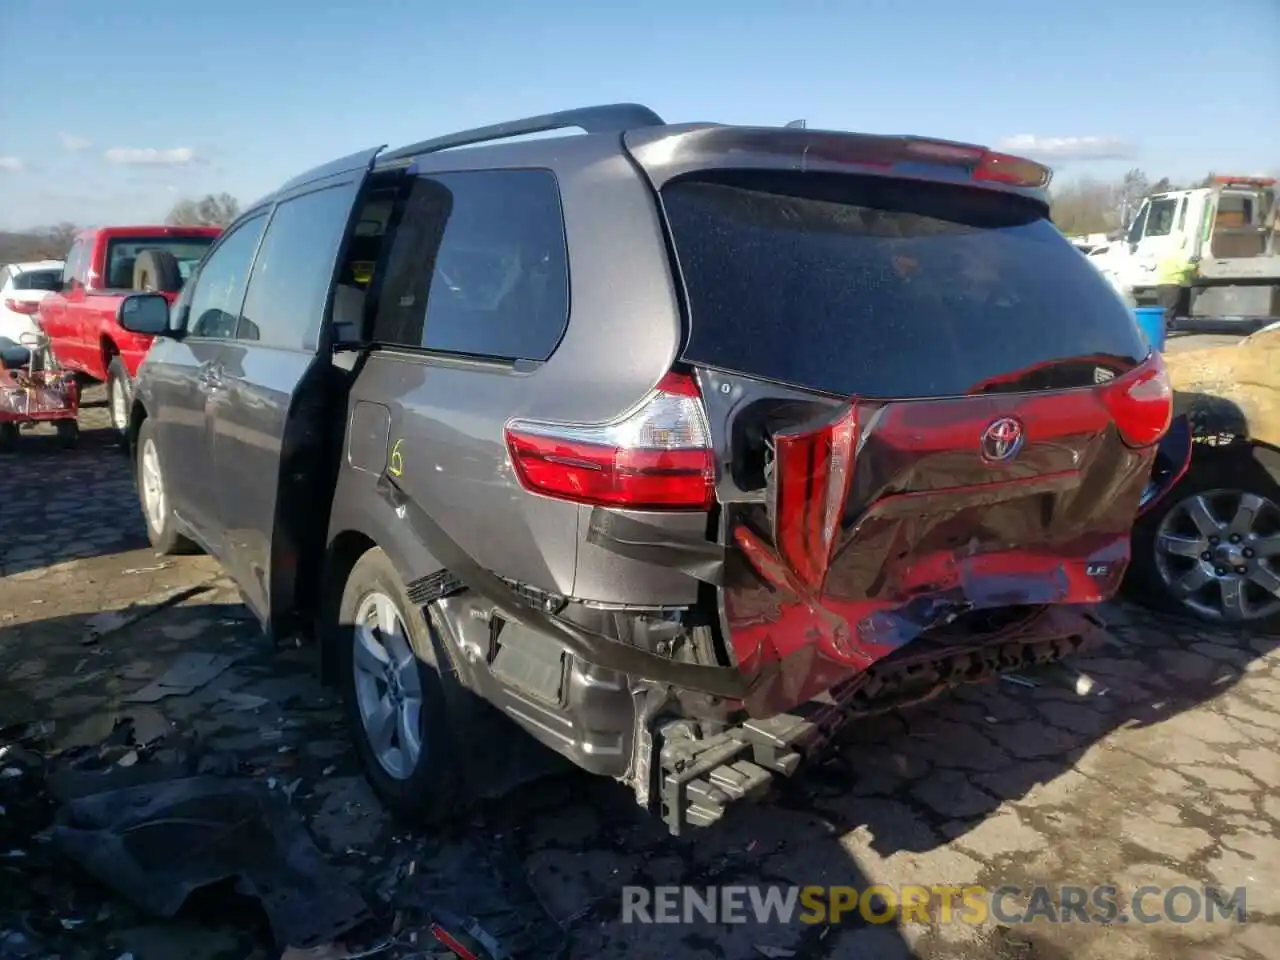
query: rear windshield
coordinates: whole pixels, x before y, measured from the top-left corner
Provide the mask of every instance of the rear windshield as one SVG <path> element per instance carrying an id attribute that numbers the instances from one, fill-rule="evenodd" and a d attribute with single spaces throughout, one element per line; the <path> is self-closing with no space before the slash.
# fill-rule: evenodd
<path id="1" fill-rule="evenodd" d="M 13 281 L 14 290 L 31 291 L 57 291 L 61 285 L 62 271 L 44 269 L 40 270 L 32 270 L 17 274 Z"/>
<path id="2" fill-rule="evenodd" d="M 160 250 L 172 254 L 176 260 L 181 279 L 185 283 L 203 255 L 217 238 L 213 236 L 175 237 L 158 236 L 149 238 L 114 238 L 109 241 L 107 252 L 106 271 L 106 285 L 115 289 L 131 289 L 134 284 L 134 269 L 138 255 L 145 250 Z"/>
<path id="3" fill-rule="evenodd" d="M 1057 388 L 1095 383 L 1100 364 L 1115 372 L 1139 362 L 1147 351 L 1130 311 L 1098 272 L 1030 202 L 970 188 L 870 178 L 750 173 L 672 182 L 661 194 L 688 297 L 690 328 L 684 356 L 690 361 L 846 396 L 893 398 L 956 396 L 983 390 Z"/>

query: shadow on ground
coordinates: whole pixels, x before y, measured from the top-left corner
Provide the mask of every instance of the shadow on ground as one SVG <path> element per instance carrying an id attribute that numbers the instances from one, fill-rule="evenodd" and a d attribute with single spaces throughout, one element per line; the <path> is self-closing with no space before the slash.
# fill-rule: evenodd
<path id="1" fill-rule="evenodd" d="M 106 410 L 89 409 L 82 412 L 80 440 L 75 449 L 61 450 L 51 425 L 23 431 L 12 452 L 0 454 L 0 470 L 4 474 L 0 489 L 0 576 L 11 576 L 62 562 L 111 554 L 147 545 L 145 528 L 125 453 L 117 433 L 106 424 Z"/>
<path id="2" fill-rule="evenodd" d="M 275 950 L 260 914 L 223 894 L 201 898 L 175 920 L 159 922 L 86 880 L 83 872 L 30 837 L 54 812 L 47 793 L 69 777 L 188 764 L 215 756 L 218 771 L 252 779 L 287 797 L 337 871 L 363 894 L 372 911 L 368 937 L 387 932 L 408 899 L 449 902 L 449 891 L 467 889 L 469 903 L 517 903 L 534 897 L 576 957 L 696 958 L 960 956 L 1053 960 L 1057 947 L 997 926 L 982 931 L 935 925 L 908 935 L 895 924 L 870 924 L 855 914 L 841 924 L 720 926 L 702 922 L 637 928 L 620 922 L 623 886 L 812 885 L 1032 883 L 1055 832 L 1078 844 L 1081 870 L 1099 844 L 1119 850 L 1120 807 L 1136 792 L 1214 790 L 1223 770 L 1211 744 L 1188 765 L 1162 763 L 1157 749 L 1144 756 L 1143 738 L 1195 738 L 1220 715 L 1201 708 L 1233 687 L 1254 660 L 1280 640 L 1208 632 L 1180 621 L 1140 619 L 1117 609 L 1116 644 L 1077 661 L 1107 692 L 1084 697 L 1055 683 L 1030 686 L 1005 681 L 964 689 L 925 706 L 861 722 L 824 763 L 811 765 L 762 805 L 734 809 L 719 826 L 675 840 L 618 785 L 575 772 L 526 784 L 447 830 L 423 833 L 390 822 L 355 769 L 336 695 L 315 682 L 309 649 L 271 649 L 223 582 L 174 606 L 131 608 L 132 622 L 104 635 L 88 630 L 90 616 L 56 617 L 0 629 L 0 726 L 36 758 L 14 780 L 25 784 L 0 824 L 0 848 L 22 852 L 0 863 L 0 930 L 23 930 L 47 949 L 83 949 L 82 955 L 156 957 L 271 956 Z M 1099 751 L 1093 747 L 1122 729 L 1129 747 Z M 1236 697 L 1231 711 L 1272 710 L 1273 706 Z M 478 872 L 508 877 L 500 884 L 471 883 Z M 412 956 L 400 941 L 384 956 Z M 480 872 L 477 862 L 506 864 Z M 176 685 L 171 669 L 187 664 Z"/>

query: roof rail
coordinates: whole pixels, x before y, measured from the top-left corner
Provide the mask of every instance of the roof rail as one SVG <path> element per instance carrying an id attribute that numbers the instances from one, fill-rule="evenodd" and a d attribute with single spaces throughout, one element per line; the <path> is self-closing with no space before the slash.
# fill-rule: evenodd
<path id="1" fill-rule="evenodd" d="M 618 103 L 578 108 L 510 121 L 453 133 L 402 147 L 381 156 L 379 161 L 392 161 L 453 148 L 562 129 L 579 128 L 588 133 L 620 132 L 629 128 L 659 126 L 665 122 L 653 111 L 643 105 L 632 103 Z"/>

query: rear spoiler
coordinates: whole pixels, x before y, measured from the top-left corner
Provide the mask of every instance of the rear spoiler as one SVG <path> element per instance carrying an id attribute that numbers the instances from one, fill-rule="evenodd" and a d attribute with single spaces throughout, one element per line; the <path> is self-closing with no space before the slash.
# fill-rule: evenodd
<path id="1" fill-rule="evenodd" d="M 1048 167 L 1029 159 L 995 151 L 979 145 L 910 135 L 889 136 L 808 129 L 803 119 L 781 127 L 753 127 L 699 123 L 626 130 L 623 143 L 658 186 L 684 174 L 707 169 L 782 169 L 803 172 L 863 172 L 978 185 L 1016 192 L 1047 204 L 1047 189 L 1053 174 Z"/>

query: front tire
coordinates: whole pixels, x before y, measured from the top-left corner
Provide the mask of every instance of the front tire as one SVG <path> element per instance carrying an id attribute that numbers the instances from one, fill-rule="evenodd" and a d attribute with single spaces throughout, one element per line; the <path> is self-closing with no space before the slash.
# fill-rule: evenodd
<path id="1" fill-rule="evenodd" d="M 372 548 L 357 561 L 344 586 L 333 638 L 349 727 L 361 766 L 379 799 L 398 817 L 417 824 L 435 824 L 459 815 L 466 799 L 457 750 L 448 726 L 445 692 L 430 626 L 419 608 L 412 603 L 391 561 L 380 548 Z"/>
<path id="2" fill-rule="evenodd" d="M 108 406 L 112 427 L 121 438 L 126 436 L 129 424 L 129 412 L 132 406 L 133 396 L 132 380 L 119 357 L 112 358 L 108 366 L 107 377 Z"/>
<path id="3" fill-rule="evenodd" d="M 149 540 L 156 553 L 162 555 L 174 555 L 194 552 L 195 545 L 177 531 L 166 480 L 150 419 L 142 421 L 138 432 L 136 474 L 138 491 Z"/>
<path id="4" fill-rule="evenodd" d="M 1165 611 L 1180 613 L 1210 624 L 1235 628 L 1280 629 L 1280 485 L 1247 449 L 1231 452 L 1196 450 L 1189 470 L 1173 489 L 1135 525 L 1132 541 L 1132 558 L 1128 579 L 1134 599 Z"/>

